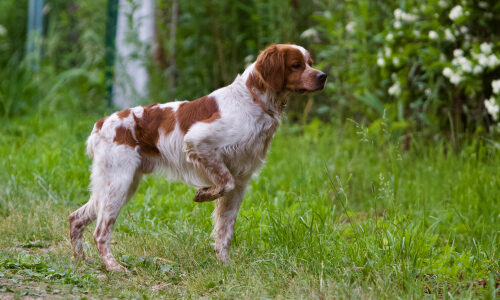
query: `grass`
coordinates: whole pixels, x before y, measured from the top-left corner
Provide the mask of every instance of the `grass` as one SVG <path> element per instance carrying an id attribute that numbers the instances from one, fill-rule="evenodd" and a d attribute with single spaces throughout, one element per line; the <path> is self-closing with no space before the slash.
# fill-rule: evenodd
<path id="1" fill-rule="evenodd" d="M 500 151 L 496 142 L 472 138 L 456 151 L 444 141 L 427 141 L 414 136 L 411 149 L 404 152 L 392 136 L 381 127 L 368 129 L 353 123 L 335 127 L 313 122 L 303 128 L 289 125 L 282 127 L 273 143 L 266 165 L 248 190 L 239 214 L 229 265 L 219 265 L 212 250 L 210 237 L 213 203 L 193 204 L 194 189 L 153 176 L 147 177 L 140 186 L 137 194 L 122 212 L 115 226 L 112 249 L 116 257 L 133 272 L 127 275 L 106 272 L 100 262 L 93 264 L 72 261 L 67 218 L 71 212 L 87 201 L 90 159 L 85 156 L 84 142 L 94 122 L 100 115 L 38 112 L 25 117 L 0 121 L 0 293 L 0 297 L 38 296 L 60 298 L 74 297 L 175 298 L 179 297 L 250 298 L 480 298 L 493 299 L 499 295 L 500 269 L 499 253 L 500 211 Z M 97 261 L 98 257 L 91 236 L 93 225 L 85 232 L 85 251 Z"/>

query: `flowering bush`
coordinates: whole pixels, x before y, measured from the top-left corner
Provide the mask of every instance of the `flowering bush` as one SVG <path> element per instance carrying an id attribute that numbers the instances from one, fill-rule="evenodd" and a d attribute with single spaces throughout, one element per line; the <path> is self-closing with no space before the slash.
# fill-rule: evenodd
<path id="1" fill-rule="evenodd" d="M 376 63 L 381 69 L 382 78 L 389 81 L 387 93 L 392 99 L 388 101 L 390 114 L 395 119 L 406 122 L 406 126 L 442 128 L 449 126 L 470 131 L 480 130 L 485 123 L 491 130 L 498 119 L 500 96 L 500 41 L 499 36 L 500 20 L 495 11 L 499 11 L 500 5 L 494 1 L 472 1 L 466 0 L 453 4 L 449 1 L 441 0 L 434 0 L 425 3 L 405 1 L 406 6 L 394 9 L 392 17 L 386 21 L 382 46 L 377 55 Z"/>

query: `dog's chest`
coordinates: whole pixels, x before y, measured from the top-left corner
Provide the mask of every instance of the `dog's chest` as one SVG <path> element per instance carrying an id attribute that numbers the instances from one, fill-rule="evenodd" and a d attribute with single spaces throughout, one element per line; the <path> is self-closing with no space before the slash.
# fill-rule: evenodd
<path id="1" fill-rule="evenodd" d="M 265 161 L 268 150 L 274 135 L 279 125 L 278 121 L 272 120 L 274 121 L 264 122 L 256 127 L 252 131 L 245 133 L 242 139 L 236 144 L 227 146 L 223 150 L 224 161 L 233 175 L 245 176 L 250 175 L 260 168 Z"/>

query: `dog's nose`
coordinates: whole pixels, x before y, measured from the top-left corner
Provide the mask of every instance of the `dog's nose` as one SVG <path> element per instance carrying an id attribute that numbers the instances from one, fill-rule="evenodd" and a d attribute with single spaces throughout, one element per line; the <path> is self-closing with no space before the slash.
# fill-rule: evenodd
<path id="1" fill-rule="evenodd" d="M 327 74 L 322 72 L 321 72 L 316 75 L 317 79 L 321 81 L 325 81 L 327 78 Z"/>

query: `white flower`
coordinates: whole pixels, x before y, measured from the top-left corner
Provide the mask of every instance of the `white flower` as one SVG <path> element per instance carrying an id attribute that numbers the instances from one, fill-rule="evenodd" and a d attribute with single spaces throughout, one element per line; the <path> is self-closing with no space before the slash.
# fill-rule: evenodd
<path id="1" fill-rule="evenodd" d="M 438 3 L 438 5 L 442 8 L 444 8 L 448 7 L 448 2 L 444 0 L 440 0 Z"/>
<path id="2" fill-rule="evenodd" d="M 417 37 L 420 37 L 420 31 L 415 29 L 411 32 Z"/>
<path id="3" fill-rule="evenodd" d="M 349 22 L 346 26 L 346 31 L 352 34 L 353 33 L 355 32 L 356 22 L 352 21 L 353 22 Z"/>
<path id="4" fill-rule="evenodd" d="M 443 70 L 443 72 L 442 72 L 445 77 L 450 78 L 453 73 L 453 72 L 449 67 L 445 67 Z"/>
<path id="5" fill-rule="evenodd" d="M 300 38 L 305 39 L 311 38 L 318 39 L 318 34 L 317 30 L 313 28 L 310 28 L 306 30 L 300 35 Z"/>
<path id="6" fill-rule="evenodd" d="M 464 53 L 462 49 L 455 49 L 453 52 L 454 57 L 459 57 L 463 56 Z"/>
<path id="7" fill-rule="evenodd" d="M 398 20 L 397 19 L 394 23 L 394 28 L 398 29 L 402 27 L 402 25 L 400 21 Z"/>
<path id="8" fill-rule="evenodd" d="M 391 49 L 389 47 L 385 47 L 384 49 L 384 53 L 386 57 L 390 57 L 392 53 Z"/>
<path id="9" fill-rule="evenodd" d="M 465 34 L 469 32 L 469 30 L 466 26 L 462 26 L 461 28 L 460 26 L 460 32 L 463 34 Z"/>
<path id="10" fill-rule="evenodd" d="M 409 22 L 414 22 L 418 19 L 416 15 L 411 14 L 407 13 L 404 13 L 402 17 L 403 21 L 407 22 L 411 23 Z"/>
<path id="11" fill-rule="evenodd" d="M 443 72 L 442 72 L 445 77 L 449 78 L 450 82 L 456 85 L 456 84 L 460 83 L 463 79 L 461 75 L 460 77 L 460 74 L 456 73 L 451 69 L 448 67 L 447 67 L 443 69 Z"/>
<path id="12" fill-rule="evenodd" d="M 434 31 L 430 31 L 428 35 L 430 39 L 434 40 L 438 38 L 438 34 Z"/>
<path id="13" fill-rule="evenodd" d="M 489 5 L 488 3 L 484 1 L 480 1 L 478 4 L 479 7 L 484 9 L 488 7 Z"/>
<path id="14" fill-rule="evenodd" d="M 394 65 L 394 66 L 398 67 L 400 63 L 399 58 L 395 57 L 392 59 L 392 61 Z"/>
<path id="15" fill-rule="evenodd" d="M 380 67 L 384 67 L 385 65 L 385 61 L 383 57 L 378 57 L 377 61 L 377 65 Z"/>
<path id="16" fill-rule="evenodd" d="M 4 26 L 0 25 L 0 37 L 3 36 L 5 36 L 7 34 L 7 30 Z"/>
<path id="17" fill-rule="evenodd" d="M 490 54 L 492 55 L 488 56 L 488 60 L 487 65 L 491 68 L 493 68 L 497 66 L 500 62 L 496 55 L 494 54 Z"/>
<path id="18" fill-rule="evenodd" d="M 485 106 L 487 111 L 492 117 L 494 121 L 497 121 L 498 119 L 498 113 L 500 109 L 498 105 L 499 104 L 496 104 L 495 100 L 492 96 L 489 100 L 485 100 L 484 103 Z"/>
<path id="19" fill-rule="evenodd" d="M 425 95 L 428 96 L 431 94 L 431 90 L 428 88 L 426 88 L 425 91 Z"/>
<path id="20" fill-rule="evenodd" d="M 417 20 L 417 16 L 409 13 L 407 13 L 398 8 L 394 11 L 395 20 L 401 20 L 405 22 L 413 22 Z"/>
<path id="21" fill-rule="evenodd" d="M 459 18 L 463 15 L 463 9 L 460 5 L 456 5 L 458 6 L 453 7 L 450 12 L 449 14 L 449 18 L 452 20 L 455 20 Z"/>
<path id="22" fill-rule="evenodd" d="M 401 19 L 401 18 L 403 11 L 400 9 L 398 8 L 394 10 L 394 15 L 396 19 Z"/>
<path id="23" fill-rule="evenodd" d="M 500 92 L 500 79 L 496 79 L 498 80 L 493 80 L 491 84 L 492 85 L 493 93 L 495 94 L 499 94 Z"/>
<path id="24" fill-rule="evenodd" d="M 457 58 L 458 62 L 458 63 L 463 71 L 467 73 L 473 72 L 472 71 L 472 65 L 471 61 L 470 61 L 466 58 L 462 56 L 462 57 Z"/>
<path id="25" fill-rule="evenodd" d="M 455 37 L 452 32 L 449 28 L 446 28 L 445 31 L 445 39 L 449 41 L 455 41 Z"/>
<path id="26" fill-rule="evenodd" d="M 476 55 L 476 59 L 477 59 L 479 64 L 483 67 L 487 67 L 489 63 L 488 57 L 485 54 L 481 53 L 478 55 Z"/>
<path id="27" fill-rule="evenodd" d="M 401 89 L 400 85 L 398 81 L 396 81 L 388 90 L 389 95 L 396 96 L 396 97 L 400 95 L 401 93 Z"/>
<path id="28" fill-rule="evenodd" d="M 455 73 L 453 73 L 450 77 L 449 79 L 451 83 L 455 84 L 455 85 L 461 82 L 463 79 L 459 74 Z"/>
<path id="29" fill-rule="evenodd" d="M 386 40 L 388 41 L 392 41 L 394 37 L 394 36 L 391 32 L 386 35 Z"/>
<path id="30" fill-rule="evenodd" d="M 473 69 L 473 74 L 477 75 L 481 73 L 482 73 L 483 69 L 484 68 L 479 65 L 476 65 Z"/>
<path id="31" fill-rule="evenodd" d="M 492 50 L 492 45 L 491 43 L 487 43 L 485 42 L 480 45 L 481 52 L 483 52 L 485 54 L 490 54 Z"/>

